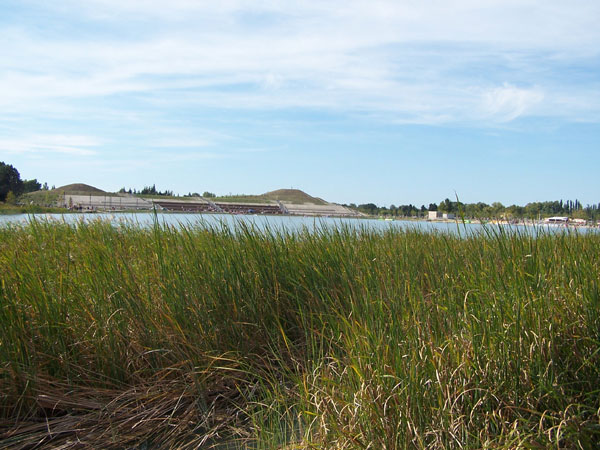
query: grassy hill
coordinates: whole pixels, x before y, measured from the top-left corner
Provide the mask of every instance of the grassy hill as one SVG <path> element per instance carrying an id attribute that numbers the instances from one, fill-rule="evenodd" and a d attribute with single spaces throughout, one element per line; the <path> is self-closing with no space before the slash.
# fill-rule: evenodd
<path id="1" fill-rule="evenodd" d="M 104 191 L 95 187 L 86 184 L 80 183 L 75 183 L 55 188 L 49 192 L 55 192 L 59 194 L 82 195 L 112 195 Z"/>
<path id="2" fill-rule="evenodd" d="M 212 199 L 217 202 L 237 202 L 241 203 L 245 202 L 252 203 L 272 203 L 279 201 L 287 203 L 298 204 L 326 205 L 328 203 L 319 198 L 313 197 L 298 189 L 281 189 L 258 195 L 234 195 L 217 197 Z"/>
<path id="3" fill-rule="evenodd" d="M 114 193 L 109 193 L 95 187 L 81 183 L 75 183 L 48 190 L 42 190 L 29 193 L 22 196 L 19 202 L 26 204 L 30 204 L 47 207 L 51 207 L 64 195 L 81 195 L 104 196 L 118 196 Z"/>
<path id="4" fill-rule="evenodd" d="M 300 190 L 296 189 L 281 189 L 273 191 L 263 194 L 267 198 L 274 200 L 296 204 L 305 204 L 324 205 L 328 203 L 319 198 L 313 197 Z"/>

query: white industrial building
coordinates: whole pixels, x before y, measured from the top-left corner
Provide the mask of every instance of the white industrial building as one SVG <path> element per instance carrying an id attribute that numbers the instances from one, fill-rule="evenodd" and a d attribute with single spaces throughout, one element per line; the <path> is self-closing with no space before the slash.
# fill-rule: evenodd
<path id="1" fill-rule="evenodd" d="M 428 214 L 428 220 L 452 220 L 456 218 L 455 214 L 451 213 L 443 213 L 439 211 L 429 211 Z"/>

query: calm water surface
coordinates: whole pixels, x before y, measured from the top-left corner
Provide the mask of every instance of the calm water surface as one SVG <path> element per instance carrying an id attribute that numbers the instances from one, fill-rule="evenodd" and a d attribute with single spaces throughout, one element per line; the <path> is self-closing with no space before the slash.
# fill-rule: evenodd
<path id="1" fill-rule="evenodd" d="M 294 231 L 306 228 L 312 230 L 323 228 L 345 226 L 382 230 L 392 228 L 404 228 L 455 233 L 475 233 L 483 231 L 484 227 L 479 224 L 471 224 L 399 220 L 389 221 L 372 219 L 285 216 L 238 215 L 216 214 L 159 213 L 156 217 L 153 213 L 97 213 L 91 214 L 79 213 L 77 214 L 40 214 L 0 215 L 0 226 L 11 224 L 26 223 L 32 220 L 65 222 L 66 223 L 89 222 L 97 220 L 108 220 L 115 224 L 123 223 L 137 225 L 145 227 L 153 225 L 156 219 L 161 224 L 166 224 L 172 226 L 197 226 L 201 227 L 220 224 L 233 225 L 243 222 L 253 224 L 261 229 L 268 226 L 272 228 Z M 539 228 L 551 231 L 563 231 L 565 227 L 546 227 L 542 226 L 534 227 L 518 225 L 487 225 L 488 229 L 501 227 L 520 232 L 534 231 Z M 589 232 L 598 230 L 579 228 L 577 232 Z"/>

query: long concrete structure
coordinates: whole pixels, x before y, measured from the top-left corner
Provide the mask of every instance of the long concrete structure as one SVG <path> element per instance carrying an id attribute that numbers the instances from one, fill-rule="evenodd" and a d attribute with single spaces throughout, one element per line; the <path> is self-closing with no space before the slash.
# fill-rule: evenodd
<path id="1" fill-rule="evenodd" d="M 58 205 L 67 208 L 80 211 L 114 211 L 137 210 L 151 210 L 155 208 L 159 210 L 178 212 L 203 213 L 257 214 L 286 215 L 317 216 L 360 217 L 361 214 L 343 206 L 329 203 L 324 205 L 308 204 L 297 204 L 281 201 L 274 201 L 269 203 L 223 202 L 213 202 L 202 197 L 196 197 L 181 199 L 162 198 L 158 197 L 150 198 L 143 198 L 128 194 L 92 195 L 79 195 L 63 194 L 58 200 Z"/>
<path id="2" fill-rule="evenodd" d="M 297 204 L 282 202 L 287 210 L 292 215 L 315 216 L 325 216 L 348 217 L 359 217 L 361 214 L 343 206 L 329 203 L 324 205 L 304 204 Z"/>
<path id="3" fill-rule="evenodd" d="M 146 199 L 127 194 L 111 195 L 78 195 L 64 194 L 59 197 L 58 202 L 59 206 L 76 210 L 102 210 L 106 211 L 129 210 L 151 210 L 153 206 L 152 202 Z"/>

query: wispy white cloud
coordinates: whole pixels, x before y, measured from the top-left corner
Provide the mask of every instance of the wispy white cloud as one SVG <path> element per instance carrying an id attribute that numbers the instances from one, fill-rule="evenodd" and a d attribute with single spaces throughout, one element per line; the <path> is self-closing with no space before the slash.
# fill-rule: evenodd
<path id="1" fill-rule="evenodd" d="M 529 89 L 519 88 L 505 83 L 503 86 L 491 89 L 484 92 L 482 100 L 484 113 L 501 122 L 506 122 L 511 121 L 529 112 L 536 106 L 542 102 L 544 98 L 544 94 L 540 89 L 536 88 Z"/>
<path id="2" fill-rule="evenodd" d="M 156 107 L 159 114 L 167 114 L 180 107 L 250 109 L 310 108 L 386 116 L 389 121 L 421 123 L 458 122 L 484 125 L 515 120 L 532 114 L 560 116 L 571 121 L 585 116 L 597 117 L 600 107 L 587 101 L 590 86 L 546 76 L 548 72 L 574 61 L 589 61 L 600 49 L 600 32 L 594 18 L 600 17 L 600 4 L 581 1 L 568 5 L 558 1 L 540 3 L 532 0 L 494 0 L 483 3 L 472 0 L 415 2 L 339 0 L 328 2 L 304 1 L 298 2 L 229 0 L 221 2 L 170 1 L 168 9 L 158 0 L 92 0 L 85 2 L 68 0 L 59 4 L 28 1 L 49 13 L 84 28 L 83 19 L 97 25 L 98 31 L 83 33 L 84 38 L 54 32 L 50 38 L 23 24 L 0 27 L 0 36 L 11 45 L 0 47 L 0 105 L 5 115 L 71 107 L 92 113 L 98 109 L 95 100 L 114 97 L 116 114 Z M 547 107 L 558 102 L 568 103 L 571 108 L 560 109 Z M 137 32 L 124 33 L 128 26 Z"/>
<path id="3" fill-rule="evenodd" d="M 194 138 L 160 138 L 156 140 L 152 140 L 150 144 L 152 147 L 171 148 L 199 148 L 209 146 L 210 142 L 206 140 Z"/>
<path id="4" fill-rule="evenodd" d="M 93 137 L 73 135 L 35 135 L 26 137 L 0 138 L 0 149 L 3 153 L 12 154 L 26 154 L 30 153 L 50 155 L 53 154 L 62 154 L 76 156 L 92 156 L 97 154 L 95 147 L 99 146 L 101 142 Z"/>

